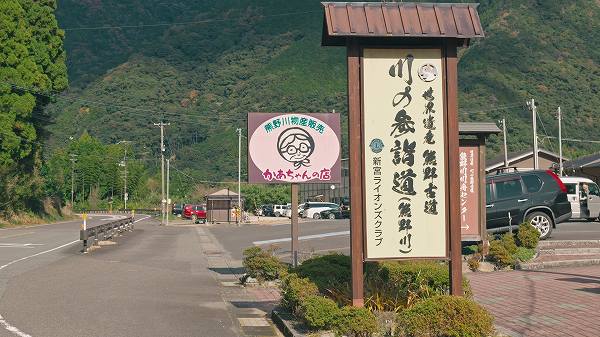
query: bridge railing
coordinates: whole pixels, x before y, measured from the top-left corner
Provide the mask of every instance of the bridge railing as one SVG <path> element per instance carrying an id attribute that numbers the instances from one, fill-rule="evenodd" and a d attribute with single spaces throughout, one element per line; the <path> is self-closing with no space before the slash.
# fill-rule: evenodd
<path id="1" fill-rule="evenodd" d="M 122 219 L 116 220 L 106 223 L 90 226 L 87 225 L 87 215 L 84 214 L 84 219 L 80 229 L 80 239 L 83 245 L 82 252 L 87 253 L 88 249 L 99 242 L 121 235 L 127 231 L 133 231 L 134 227 L 134 217 L 130 216 Z"/>

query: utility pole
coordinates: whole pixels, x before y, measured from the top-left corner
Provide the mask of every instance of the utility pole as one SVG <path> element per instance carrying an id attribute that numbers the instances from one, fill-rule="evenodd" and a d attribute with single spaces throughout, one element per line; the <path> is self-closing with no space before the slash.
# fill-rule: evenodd
<path id="1" fill-rule="evenodd" d="M 533 144 L 534 150 L 533 148 L 534 162 L 534 169 L 539 169 L 539 154 L 538 150 L 537 127 L 537 106 L 534 99 L 532 98 L 531 100 L 527 102 L 527 107 L 531 110 L 532 114 L 533 136 Z"/>
<path id="2" fill-rule="evenodd" d="M 504 158 L 504 164 L 505 168 L 508 168 L 509 163 L 508 162 L 507 140 L 506 121 L 506 119 L 504 118 L 499 122 L 502 124 L 503 132 L 503 138 Z"/>
<path id="3" fill-rule="evenodd" d="M 70 160 L 72 164 L 71 184 L 71 204 L 72 210 L 74 207 L 74 184 L 75 164 L 77 155 L 75 154 L 70 154 L 71 157 Z"/>
<path id="4" fill-rule="evenodd" d="M 170 202 L 169 190 L 170 186 L 170 159 L 166 159 L 167 174 L 166 183 L 166 192 L 167 206 L 166 211 L 167 209 L 166 220 L 166 224 L 168 227 L 169 221 L 169 216 L 170 212 L 169 208 Z"/>
<path id="5" fill-rule="evenodd" d="M 241 195 L 241 144 L 242 130 L 241 128 L 237 128 L 238 138 L 238 207 L 239 209 L 238 224 L 241 223 L 242 214 Z"/>
<path id="6" fill-rule="evenodd" d="M 559 176 L 562 177 L 563 175 L 563 163 L 562 142 L 562 120 L 561 107 L 559 106 L 557 110 L 558 127 L 558 131 L 559 151 Z"/>
<path id="7" fill-rule="evenodd" d="M 165 195 L 165 162 L 164 153 L 165 149 L 164 144 L 164 126 L 170 125 L 170 123 L 165 123 L 162 121 L 159 123 L 154 123 L 154 126 L 160 127 L 161 139 L 160 137 L 161 144 L 160 148 L 161 154 L 161 225 L 165 225 L 165 213 L 166 215 L 165 208 L 166 204 Z"/>
<path id="8" fill-rule="evenodd" d="M 125 147 L 124 154 L 123 167 L 124 165 L 124 209 L 127 210 L 127 203 L 128 199 L 127 184 L 127 147 Z"/>

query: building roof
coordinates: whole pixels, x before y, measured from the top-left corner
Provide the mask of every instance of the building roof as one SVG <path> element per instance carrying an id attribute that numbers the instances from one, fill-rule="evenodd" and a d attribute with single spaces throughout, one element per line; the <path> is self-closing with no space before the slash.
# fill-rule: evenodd
<path id="1" fill-rule="evenodd" d="M 459 122 L 459 134 L 464 135 L 477 135 L 481 134 L 485 135 L 494 134 L 498 134 L 502 132 L 495 123 L 485 122 Z"/>
<path id="2" fill-rule="evenodd" d="M 505 155 L 501 154 L 491 159 L 486 161 L 486 170 L 491 170 L 495 169 L 504 165 L 504 156 Z M 523 159 L 533 155 L 533 149 L 526 150 L 517 152 L 512 152 L 508 153 L 508 157 L 509 163 L 513 161 Z M 559 155 L 553 152 L 540 148 L 538 150 L 538 154 L 544 154 L 548 156 L 553 157 L 558 161 Z M 563 157 L 563 162 L 565 162 L 568 158 Z"/>
<path id="3" fill-rule="evenodd" d="M 586 156 L 582 157 L 569 161 L 565 162 L 563 165 L 565 169 L 575 169 L 587 167 L 600 167 L 600 152 Z"/>
<path id="4" fill-rule="evenodd" d="M 322 46 L 338 46 L 345 45 L 347 37 L 384 37 L 456 38 L 467 39 L 485 36 L 477 11 L 478 4 L 470 3 L 386 3 L 364 2 L 322 2 L 325 12 Z"/>
<path id="5" fill-rule="evenodd" d="M 222 189 L 220 190 L 215 192 L 207 195 L 206 197 L 210 199 L 224 199 L 233 198 L 237 199 L 238 194 L 235 192 L 231 190 L 227 189 Z"/>

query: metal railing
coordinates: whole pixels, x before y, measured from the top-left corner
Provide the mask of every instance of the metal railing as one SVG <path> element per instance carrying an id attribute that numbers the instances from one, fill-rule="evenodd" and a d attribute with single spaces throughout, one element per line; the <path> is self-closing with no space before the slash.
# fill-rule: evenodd
<path id="1" fill-rule="evenodd" d="M 80 231 L 80 240 L 82 240 L 83 245 L 82 252 L 87 253 L 88 249 L 99 242 L 111 238 L 113 238 L 127 231 L 133 231 L 134 227 L 134 217 L 133 215 L 126 218 L 113 221 L 110 222 L 92 226 L 87 226 L 87 217 L 84 213 L 83 220 Z"/>

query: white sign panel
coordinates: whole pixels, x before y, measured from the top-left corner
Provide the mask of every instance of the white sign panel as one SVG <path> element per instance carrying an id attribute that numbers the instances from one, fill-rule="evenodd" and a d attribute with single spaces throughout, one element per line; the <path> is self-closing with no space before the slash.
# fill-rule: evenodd
<path id="1" fill-rule="evenodd" d="M 444 132 L 444 112 L 442 55 L 440 49 L 364 49 L 362 73 L 363 84 L 364 134 L 365 223 L 366 259 L 447 257 L 447 252 L 445 139 Z"/>

